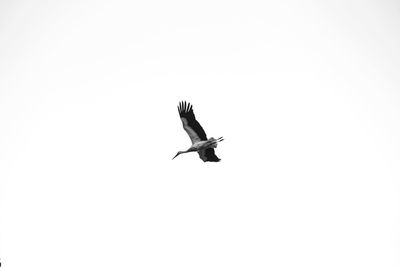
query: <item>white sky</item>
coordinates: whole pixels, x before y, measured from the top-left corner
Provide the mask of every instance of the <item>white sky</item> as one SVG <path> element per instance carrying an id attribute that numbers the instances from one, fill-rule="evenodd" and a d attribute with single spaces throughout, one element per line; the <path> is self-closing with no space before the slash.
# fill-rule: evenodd
<path id="1" fill-rule="evenodd" d="M 400 6 L 397 1 L 237 1 L 5 1 L 0 2 L 0 256 L 5 267 L 126 266 L 220 267 L 225 266 L 336 266 L 400 266 L 400 74 Z M 185 154 L 171 161 L 176 152 L 190 147 L 190 140 L 182 128 L 176 107 L 180 100 L 191 101 L 197 117 L 209 136 L 225 138 L 215 152 L 223 160 L 219 163 L 203 163 L 196 154 Z"/>

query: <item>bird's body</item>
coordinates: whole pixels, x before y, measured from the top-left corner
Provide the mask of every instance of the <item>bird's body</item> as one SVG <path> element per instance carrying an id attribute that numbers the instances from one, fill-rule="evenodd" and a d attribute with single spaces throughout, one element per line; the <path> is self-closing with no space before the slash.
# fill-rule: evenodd
<path id="1" fill-rule="evenodd" d="M 178 107 L 178 111 L 183 125 L 184 130 L 186 131 L 190 138 L 192 142 L 192 146 L 188 149 L 184 151 L 179 151 L 173 159 L 179 155 L 183 153 L 198 152 L 200 157 L 204 161 L 210 161 L 217 162 L 221 160 L 215 155 L 214 147 L 215 149 L 219 141 L 220 143 L 224 139 L 221 137 L 217 139 L 213 138 L 208 139 L 202 127 L 195 118 L 193 111 L 192 104 L 184 102 L 180 102 Z"/>

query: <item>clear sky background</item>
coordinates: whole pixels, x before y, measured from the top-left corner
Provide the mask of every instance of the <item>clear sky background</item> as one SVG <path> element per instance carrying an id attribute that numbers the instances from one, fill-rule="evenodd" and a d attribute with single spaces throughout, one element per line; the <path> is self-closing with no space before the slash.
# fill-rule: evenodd
<path id="1" fill-rule="evenodd" d="M 319 266 L 400 266 L 400 4 L 396 1 L 96 1 L 49 1 L 0 1 L 0 258 L 5 267 L 128 266 L 220 267 L 225 266 Z M 218 163 L 203 163 L 196 154 L 186 154 L 171 160 L 178 150 L 187 149 L 191 143 L 183 129 L 176 106 L 181 99 L 193 103 L 195 115 L 210 137 L 226 137 L 215 152 L 223 160 Z"/>

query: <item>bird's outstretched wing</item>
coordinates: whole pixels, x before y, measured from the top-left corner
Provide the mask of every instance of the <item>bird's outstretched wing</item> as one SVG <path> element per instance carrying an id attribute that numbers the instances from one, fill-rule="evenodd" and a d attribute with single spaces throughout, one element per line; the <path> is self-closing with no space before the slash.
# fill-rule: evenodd
<path id="1" fill-rule="evenodd" d="M 204 162 L 208 161 L 215 162 L 219 162 L 220 160 L 215 154 L 215 150 L 212 148 L 206 148 L 208 149 L 199 150 L 198 152 L 200 157 Z"/>
<path id="2" fill-rule="evenodd" d="M 203 140 L 203 141 L 207 140 L 207 137 L 205 132 L 199 123 L 195 118 L 195 116 L 193 112 L 193 109 L 191 104 L 186 102 L 187 101 L 183 101 L 179 103 L 178 108 L 179 113 L 183 126 L 184 130 L 186 131 L 190 138 L 193 144 L 195 143 Z"/>

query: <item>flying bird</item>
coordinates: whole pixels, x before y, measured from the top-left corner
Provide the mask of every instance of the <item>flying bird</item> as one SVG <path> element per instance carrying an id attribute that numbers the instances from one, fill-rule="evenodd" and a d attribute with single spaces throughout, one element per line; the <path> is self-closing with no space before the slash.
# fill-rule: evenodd
<path id="1" fill-rule="evenodd" d="M 214 147 L 216 149 L 218 142 L 224 141 L 223 137 L 216 139 L 212 137 L 208 139 L 205 132 L 199 123 L 196 119 L 193 112 L 193 108 L 191 104 L 185 101 L 181 101 L 178 106 L 178 110 L 184 129 L 190 137 L 192 144 L 190 148 L 184 151 L 179 151 L 173 158 L 173 159 L 179 155 L 184 153 L 193 152 L 198 152 L 199 156 L 204 162 L 208 161 L 213 162 L 217 162 L 221 160 L 215 155 Z"/>

